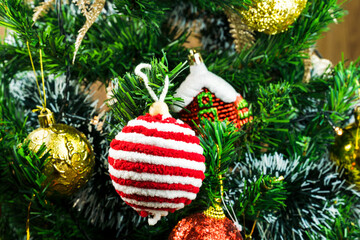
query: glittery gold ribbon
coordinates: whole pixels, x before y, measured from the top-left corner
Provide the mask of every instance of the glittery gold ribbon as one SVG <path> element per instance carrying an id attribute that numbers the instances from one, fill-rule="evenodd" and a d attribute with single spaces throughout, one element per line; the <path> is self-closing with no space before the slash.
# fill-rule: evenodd
<path id="1" fill-rule="evenodd" d="M 30 49 L 29 43 L 28 41 L 26 42 L 29 55 L 30 60 L 34 74 L 37 86 L 39 93 L 40 98 L 42 102 L 42 109 L 46 109 L 46 99 L 45 88 L 45 84 L 43 68 L 42 52 L 41 48 L 39 51 L 40 57 L 40 62 L 41 74 L 43 89 L 43 99 L 42 97 L 40 87 L 39 85 L 37 76 L 33 61 Z M 37 110 L 35 108 L 34 112 L 39 110 Z"/>
<path id="2" fill-rule="evenodd" d="M 32 198 L 28 206 L 27 218 L 26 225 L 26 232 L 27 238 L 25 239 L 30 240 L 30 211 L 32 202 L 35 196 L 35 194 L 33 194 Z"/>
<path id="3" fill-rule="evenodd" d="M 226 217 L 222 208 L 220 204 L 223 197 L 223 186 L 222 175 L 219 175 L 220 188 L 220 192 L 221 198 L 217 198 L 216 197 L 214 206 L 215 207 L 211 206 L 206 210 L 203 212 L 206 216 L 217 219 L 223 219 Z M 221 162 L 221 155 L 219 154 L 220 150 L 218 144 L 216 144 L 219 160 L 219 164 L 218 166 L 220 170 Z"/>
<path id="4" fill-rule="evenodd" d="M 223 195 L 223 191 L 224 192 L 223 188 L 223 184 L 222 175 L 219 175 L 220 189 L 220 194 L 222 199 Z M 221 163 L 221 159 L 220 150 L 218 144 L 216 144 L 218 155 L 219 159 L 219 163 L 218 165 L 220 171 Z M 216 199 L 217 202 L 221 202 L 221 199 Z"/>
<path id="5" fill-rule="evenodd" d="M 226 217 L 222 208 L 220 204 L 223 196 L 223 186 L 222 175 L 219 175 L 220 189 L 220 193 L 221 197 L 219 198 L 215 198 L 215 202 L 214 206 L 210 206 L 208 209 L 203 212 L 206 216 L 217 219 L 223 219 Z M 217 143 L 216 145 L 219 159 L 219 163 L 218 166 L 220 170 L 221 162 L 221 157 L 219 153 L 221 151 Z"/>

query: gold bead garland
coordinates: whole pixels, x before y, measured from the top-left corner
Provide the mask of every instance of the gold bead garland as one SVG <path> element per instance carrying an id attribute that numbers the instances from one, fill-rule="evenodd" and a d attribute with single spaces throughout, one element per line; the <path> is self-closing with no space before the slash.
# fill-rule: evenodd
<path id="1" fill-rule="evenodd" d="M 211 206 L 206 210 L 202 213 L 208 217 L 214 218 L 217 219 L 224 219 L 226 217 L 222 208 L 219 204 L 215 204 L 215 207 Z"/>

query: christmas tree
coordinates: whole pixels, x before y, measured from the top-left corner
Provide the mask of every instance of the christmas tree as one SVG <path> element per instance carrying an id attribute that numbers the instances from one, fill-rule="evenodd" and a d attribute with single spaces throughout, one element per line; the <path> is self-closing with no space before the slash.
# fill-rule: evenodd
<path id="1" fill-rule="evenodd" d="M 333 66 L 318 54 L 315 43 L 330 24 L 341 19 L 345 12 L 336 0 L 240 0 L 188 1 L 108 0 L 38 1 L 0 0 L 0 26 L 6 27 L 6 35 L 0 47 L 0 239 L 272 239 L 360 239 L 360 184 L 359 149 L 360 109 L 355 106 L 360 97 L 358 77 L 360 70 L 358 62 L 341 61 Z M 191 38 L 199 42 L 193 50 L 188 47 Z"/>

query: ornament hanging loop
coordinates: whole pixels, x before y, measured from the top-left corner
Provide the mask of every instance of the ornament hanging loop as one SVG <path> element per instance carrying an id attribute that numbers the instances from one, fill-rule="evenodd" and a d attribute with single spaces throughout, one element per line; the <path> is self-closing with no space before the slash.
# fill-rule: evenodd
<path id="1" fill-rule="evenodd" d="M 146 74 L 141 71 L 141 70 L 146 68 L 147 69 L 151 70 L 151 66 L 150 64 L 140 63 L 135 69 L 135 74 L 141 78 L 143 79 L 145 86 L 149 93 L 152 99 L 155 101 L 151 106 L 149 110 L 150 115 L 153 116 L 158 115 L 158 114 L 170 116 L 169 111 L 169 109 L 167 105 L 164 101 L 168 91 L 169 84 L 169 80 L 168 75 L 166 75 L 165 80 L 164 87 L 159 99 L 149 85 L 149 80 Z"/>

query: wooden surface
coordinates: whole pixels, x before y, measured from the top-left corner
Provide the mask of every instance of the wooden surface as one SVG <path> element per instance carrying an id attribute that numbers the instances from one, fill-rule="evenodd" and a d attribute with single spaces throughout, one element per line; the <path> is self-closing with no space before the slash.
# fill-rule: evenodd
<path id="1" fill-rule="evenodd" d="M 3 27 L 0 27 L 0 40 L 2 40 L 5 33 L 5 31 Z"/>
<path id="2" fill-rule="evenodd" d="M 360 31 L 359 24 L 360 0 L 351 0 L 342 7 L 348 11 L 348 15 L 345 16 L 342 21 L 337 24 L 332 24 L 329 26 L 330 30 L 324 34 L 324 38 L 319 40 L 317 44 L 317 48 L 320 52 L 323 57 L 329 59 L 335 64 L 340 61 L 342 57 L 342 52 L 344 55 L 344 59 L 355 61 L 360 55 Z"/>

